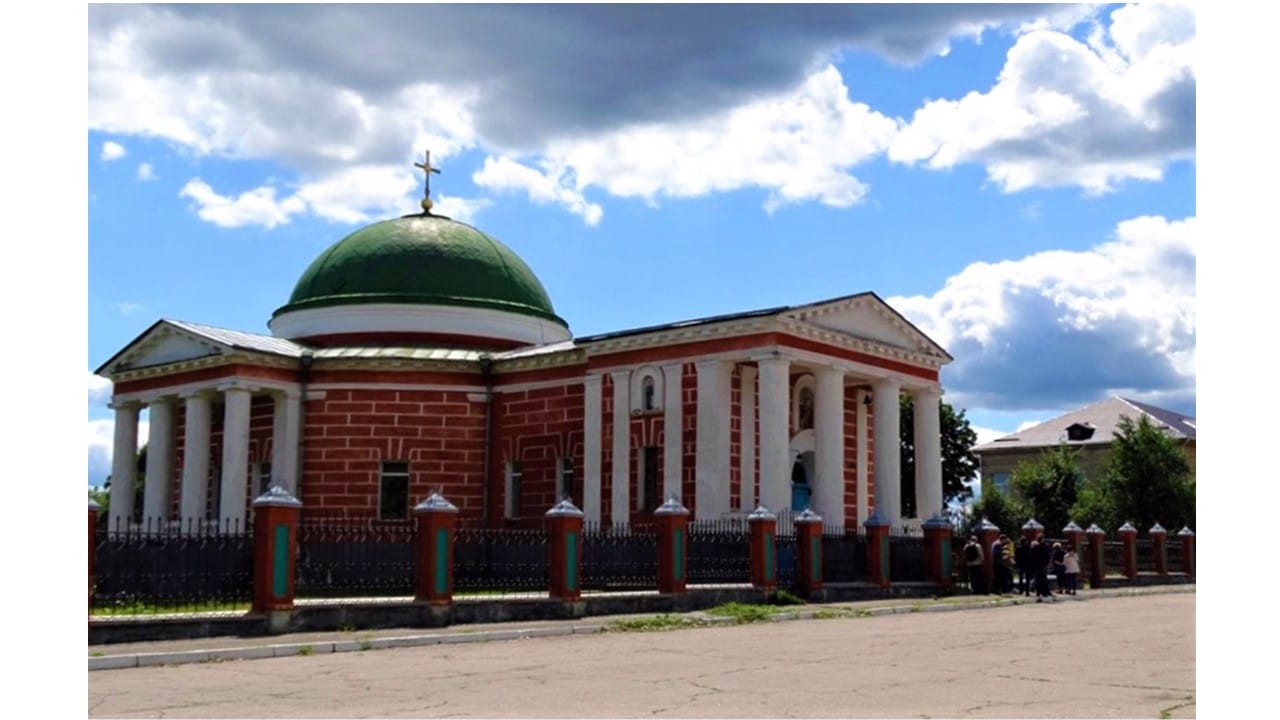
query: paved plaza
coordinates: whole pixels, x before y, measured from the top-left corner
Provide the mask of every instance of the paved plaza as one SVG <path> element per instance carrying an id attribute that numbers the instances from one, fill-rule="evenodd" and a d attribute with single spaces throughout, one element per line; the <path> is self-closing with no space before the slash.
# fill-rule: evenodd
<path id="1" fill-rule="evenodd" d="M 1130 596 L 1067 599 L 1054 603 L 686 629 L 658 632 L 619 632 L 202 663 L 89 672 L 89 717 L 155 718 L 306 717 L 322 718 L 463 717 L 670 717 L 715 718 L 867 717 L 958 718 L 1195 717 L 1195 595 L 1193 591 Z"/>

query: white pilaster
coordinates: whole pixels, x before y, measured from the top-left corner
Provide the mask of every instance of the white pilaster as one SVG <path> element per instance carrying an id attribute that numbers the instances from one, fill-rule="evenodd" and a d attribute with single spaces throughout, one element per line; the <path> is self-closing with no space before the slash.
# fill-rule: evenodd
<path id="1" fill-rule="evenodd" d="M 868 477 L 868 408 L 866 403 L 870 396 L 866 391 L 860 390 L 855 394 L 856 410 L 856 526 L 861 528 L 869 516 L 870 500 L 868 490 L 869 486 Z"/>
<path id="2" fill-rule="evenodd" d="M 300 390 L 288 389 L 275 393 L 274 400 L 273 433 L 271 477 L 271 484 L 280 486 L 297 498 L 297 463 L 299 448 L 299 432 L 301 408 Z"/>
<path id="3" fill-rule="evenodd" d="M 584 379 L 584 471 L 582 507 L 585 522 L 597 524 L 601 521 L 602 430 L 602 375 L 587 375 Z"/>
<path id="4" fill-rule="evenodd" d="M 775 513 L 790 507 L 789 423 L 790 409 L 789 375 L 790 361 L 782 358 L 769 358 L 758 361 L 759 373 L 760 471 L 760 502 L 768 510 Z"/>
<path id="5" fill-rule="evenodd" d="M 815 475 L 814 510 L 823 517 L 825 523 L 843 526 L 845 517 L 844 428 L 844 372 L 835 367 L 822 367 L 817 370 L 815 394 Z"/>
<path id="6" fill-rule="evenodd" d="M 224 391 L 225 407 L 223 430 L 220 507 L 220 523 L 223 528 L 244 529 L 246 520 L 245 513 L 246 503 L 251 397 L 250 390 L 237 386 L 226 386 L 218 388 Z"/>
<path id="7" fill-rule="evenodd" d="M 913 413 L 915 482 L 917 518 L 928 519 L 943 509 L 940 421 L 940 393 L 937 389 L 927 388 L 912 392 L 914 408 Z"/>
<path id="8" fill-rule="evenodd" d="M 195 391 L 183 395 L 185 402 L 184 443 L 180 505 L 180 517 L 185 527 L 199 526 L 206 518 L 210 452 L 210 433 L 211 399 L 208 391 Z"/>
<path id="9" fill-rule="evenodd" d="M 699 519 L 714 519 L 729 511 L 729 456 L 732 364 L 722 360 L 708 360 L 696 362 L 697 394 L 695 476 L 695 513 Z"/>
<path id="10" fill-rule="evenodd" d="M 674 496 L 683 503 L 682 482 L 683 442 L 683 393 L 682 389 L 683 377 L 683 363 L 675 363 L 662 366 L 664 382 L 664 413 L 663 500 Z"/>
<path id="11" fill-rule="evenodd" d="M 740 509 L 748 513 L 754 510 L 757 497 L 755 493 L 756 479 L 755 435 L 756 431 L 756 386 L 758 370 L 753 366 L 743 365 L 740 369 L 740 403 L 741 407 L 740 430 L 740 467 L 741 471 L 740 502 Z"/>
<path id="12" fill-rule="evenodd" d="M 876 511 L 895 528 L 901 526 L 900 475 L 900 414 L 899 401 L 900 385 L 896 380 L 884 379 L 875 382 L 873 386 L 873 436 Z"/>
<path id="13" fill-rule="evenodd" d="M 174 427 L 173 406 L 170 398 L 160 398 L 148 403 L 149 423 L 144 492 L 144 521 L 164 521 L 170 518 L 171 492 L 174 463 Z"/>
<path id="14" fill-rule="evenodd" d="M 134 493 L 133 489 L 137 471 L 136 466 L 138 421 L 140 405 L 134 403 L 118 403 L 111 405 L 115 412 L 112 468 L 108 524 L 111 530 L 124 529 L 131 521 L 134 508 Z"/>
<path id="15" fill-rule="evenodd" d="M 630 466 L 630 370 L 612 372 L 611 377 L 613 384 L 613 421 L 611 491 L 611 522 L 615 525 L 629 525 L 631 487 Z"/>

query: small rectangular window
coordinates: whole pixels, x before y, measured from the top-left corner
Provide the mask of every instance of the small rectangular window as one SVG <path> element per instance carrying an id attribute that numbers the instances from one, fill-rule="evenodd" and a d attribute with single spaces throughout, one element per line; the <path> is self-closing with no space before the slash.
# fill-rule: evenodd
<path id="1" fill-rule="evenodd" d="M 510 519 L 519 518 L 521 514 L 522 498 L 521 499 L 522 471 L 520 462 L 509 462 L 507 466 L 506 491 L 506 518 Z"/>
<path id="2" fill-rule="evenodd" d="M 250 500 L 255 499 L 265 493 L 269 489 L 271 480 L 271 463 L 267 462 L 257 463 L 257 471 L 255 487 L 256 487 L 256 492 Z"/>
<path id="3" fill-rule="evenodd" d="M 409 519 L 409 468 L 407 462 L 383 462 L 380 481 L 379 509 L 378 518 L 386 520 L 398 520 Z"/>
<path id="4" fill-rule="evenodd" d="M 658 471 L 658 446 L 648 446 L 643 449 L 642 488 L 642 498 L 641 507 L 644 512 L 651 512 L 659 506 Z"/>
<path id="5" fill-rule="evenodd" d="M 1010 473 L 1006 472 L 1001 472 L 997 473 L 994 473 L 992 479 L 992 484 L 996 489 L 1000 493 L 1007 496 L 1009 493 Z"/>

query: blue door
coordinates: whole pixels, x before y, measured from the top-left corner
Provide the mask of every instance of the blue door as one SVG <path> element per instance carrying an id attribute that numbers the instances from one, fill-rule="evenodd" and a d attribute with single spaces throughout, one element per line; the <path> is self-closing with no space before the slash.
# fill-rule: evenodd
<path id="1" fill-rule="evenodd" d="M 803 462 L 797 461 L 793 467 L 792 478 L 791 509 L 795 512 L 801 512 L 810 506 L 811 490 Z"/>

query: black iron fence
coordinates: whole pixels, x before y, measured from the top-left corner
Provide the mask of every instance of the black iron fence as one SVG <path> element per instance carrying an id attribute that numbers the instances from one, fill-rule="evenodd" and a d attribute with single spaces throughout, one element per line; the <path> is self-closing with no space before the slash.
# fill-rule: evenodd
<path id="1" fill-rule="evenodd" d="M 651 525 L 601 527 L 588 524 L 584 526 L 582 541 L 582 591 L 627 591 L 652 590 L 657 587 L 658 571 L 658 538 L 656 528 Z"/>
<path id="2" fill-rule="evenodd" d="M 415 548 L 416 526 L 413 522 L 339 518 L 304 522 L 298 526 L 296 594 L 300 598 L 383 597 L 413 596 L 415 590 Z"/>
<path id="3" fill-rule="evenodd" d="M 926 546 L 924 537 L 920 534 L 908 531 L 891 534 L 889 538 L 890 582 L 918 582 L 927 579 L 927 567 L 925 558 Z"/>
<path id="4" fill-rule="evenodd" d="M 98 616 L 139 614 L 209 612 L 243 612 L 252 601 L 253 535 L 237 526 L 220 526 L 216 524 L 181 525 L 175 522 L 153 522 L 136 526 L 122 525 L 118 530 L 99 530 L 95 536 L 94 561 L 94 585 L 90 606 L 91 614 Z"/>
<path id="5" fill-rule="evenodd" d="M 547 533 L 539 530 L 486 529 L 464 528 L 456 531 L 454 549 L 454 590 L 458 595 L 488 597 L 515 594 L 546 593 L 549 586 Z"/>
<path id="6" fill-rule="evenodd" d="M 847 532 L 844 527 L 834 526 L 824 526 L 822 540 L 822 570 L 824 583 L 844 583 L 864 581 L 868 580 L 866 532 Z"/>
<path id="7" fill-rule="evenodd" d="M 745 523 L 733 521 L 696 521 L 688 525 L 688 559 L 687 584 L 744 584 L 750 582 L 750 535 Z"/>

